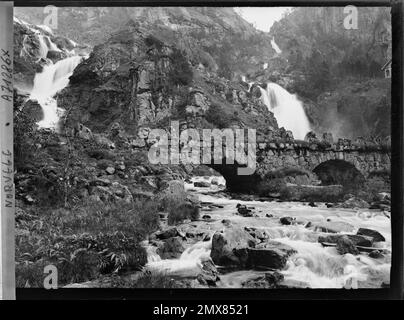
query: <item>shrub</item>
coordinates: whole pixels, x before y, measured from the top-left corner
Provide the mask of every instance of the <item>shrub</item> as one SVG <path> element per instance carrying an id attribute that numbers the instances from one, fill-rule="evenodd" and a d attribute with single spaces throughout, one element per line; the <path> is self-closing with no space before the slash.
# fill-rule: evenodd
<path id="1" fill-rule="evenodd" d="M 168 224 L 171 225 L 177 224 L 182 222 L 187 219 L 190 219 L 191 221 L 198 220 L 199 218 L 200 213 L 199 211 L 199 207 L 195 205 L 188 202 L 185 202 L 171 208 L 168 215 Z"/>

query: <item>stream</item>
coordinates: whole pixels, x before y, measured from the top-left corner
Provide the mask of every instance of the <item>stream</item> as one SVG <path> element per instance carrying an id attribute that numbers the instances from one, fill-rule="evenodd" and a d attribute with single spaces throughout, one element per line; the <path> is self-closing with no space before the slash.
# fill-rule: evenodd
<path id="1" fill-rule="evenodd" d="M 246 227 L 252 227 L 265 232 L 271 239 L 288 245 L 298 252 L 289 257 L 285 269 L 278 271 L 284 275 L 283 285 L 288 287 L 309 288 L 379 288 L 390 283 L 391 252 L 391 230 L 390 219 L 379 210 L 358 209 L 327 208 L 324 203 L 316 203 L 318 207 L 311 207 L 307 203 L 297 202 L 255 201 L 244 201 L 236 199 L 231 199 L 222 191 L 225 187 L 212 184 L 205 188 L 194 187 L 193 183 L 185 183 L 186 190 L 198 197 L 201 202 L 210 205 L 202 207 L 201 216 L 209 215 L 211 219 L 188 222 L 178 227 L 190 227 L 207 232 L 212 236 L 216 231 L 224 230 L 222 219 L 230 220 L 233 226 Z M 313 225 L 331 225 L 341 233 L 355 233 L 360 228 L 367 228 L 376 230 L 385 237 L 386 242 L 377 242 L 374 246 L 383 250 L 383 256 L 376 259 L 369 257 L 368 253 L 361 253 L 357 255 L 347 254 L 340 255 L 335 247 L 325 247 L 317 241 L 320 235 L 328 235 L 315 228 L 305 227 L 309 221 Z M 209 258 L 212 244 L 210 240 L 190 244 L 178 259 L 161 259 L 156 252 L 156 247 L 146 245 L 148 256 L 147 269 L 164 272 L 168 275 L 184 278 L 195 278 L 201 270 L 202 262 Z M 220 280 L 215 285 L 220 288 L 242 288 L 245 282 L 262 276 L 265 271 L 247 270 L 228 272 L 217 266 L 220 273 Z M 255 217 L 244 217 L 237 214 L 236 204 L 243 204 L 254 208 Z M 294 217 L 300 224 L 282 225 L 279 219 L 285 216 Z M 199 181 L 211 182 L 214 177 L 194 177 L 192 182 Z M 225 183 L 224 179 L 220 177 L 219 185 Z"/>

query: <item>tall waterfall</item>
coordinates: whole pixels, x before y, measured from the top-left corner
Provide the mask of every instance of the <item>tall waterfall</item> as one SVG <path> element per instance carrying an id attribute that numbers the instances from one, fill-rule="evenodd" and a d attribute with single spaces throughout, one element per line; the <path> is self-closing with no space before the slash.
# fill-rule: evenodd
<path id="1" fill-rule="evenodd" d="M 43 111 L 44 117 L 38 124 L 40 128 L 52 128 L 56 129 L 61 115 L 63 114 L 63 110 L 57 107 L 57 101 L 53 98 L 55 94 L 67 86 L 69 82 L 69 78 L 78 64 L 82 61 L 83 57 L 79 56 L 73 56 L 57 62 L 57 63 L 48 65 L 44 67 L 42 72 L 35 75 L 33 88 L 30 97 L 31 100 L 36 100 L 41 106 Z"/>
<path id="2" fill-rule="evenodd" d="M 311 131 L 309 122 L 303 107 L 302 102 L 298 100 L 296 96 L 290 93 L 276 83 L 268 83 L 266 90 L 260 87 L 262 101 L 267 107 L 269 111 L 273 112 L 275 117 L 277 120 L 279 127 L 283 127 L 288 130 L 292 131 L 294 138 L 303 140 L 308 132 Z"/>

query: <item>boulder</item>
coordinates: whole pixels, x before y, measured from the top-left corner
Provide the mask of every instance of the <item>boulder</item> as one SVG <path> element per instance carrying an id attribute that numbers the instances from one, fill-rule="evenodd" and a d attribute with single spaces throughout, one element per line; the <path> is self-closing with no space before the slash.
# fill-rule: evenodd
<path id="1" fill-rule="evenodd" d="M 383 235 L 382 235 L 377 231 L 371 229 L 363 228 L 359 228 L 358 232 L 357 230 L 357 235 L 361 235 L 373 238 L 373 241 L 376 242 L 381 242 L 385 241 L 385 239 Z"/>
<path id="2" fill-rule="evenodd" d="M 365 236 L 360 235 L 346 234 L 332 234 L 334 235 L 320 236 L 319 235 L 318 242 L 323 243 L 323 242 L 337 244 L 338 240 L 342 238 L 348 238 L 355 246 L 368 247 L 372 247 L 373 243 L 373 238 Z"/>
<path id="3" fill-rule="evenodd" d="M 160 240 L 168 239 L 169 238 L 176 237 L 180 235 L 180 233 L 176 227 L 172 227 L 165 230 L 154 233 L 155 237 Z"/>
<path id="4" fill-rule="evenodd" d="M 217 232 L 213 235 L 212 242 L 211 257 L 214 263 L 218 265 L 225 266 L 230 266 L 239 267 L 243 268 L 246 265 L 247 261 L 248 248 L 255 246 L 255 240 L 249 233 L 244 230 L 240 228 L 232 227 L 234 228 L 228 228 L 223 232 Z"/>
<path id="5" fill-rule="evenodd" d="M 258 245 L 254 248 L 248 248 L 248 258 L 247 267 L 255 269 L 282 269 L 286 266 L 287 258 L 297 252 L 293 248 L 285 244 L 273 241 L 269 241 Z"/>
<path id="6" fill-rule="evenodd" d="M 201 273 L 198 274 L 197 278 L 198 282 L 204 285 L 215 286 L 216 282 L 220 280 L 219 275 L 219 274 L 215 265 L 212 260 L 213 259 L 209 259 L 202 262 L 202 268 Z"/>
<path id="7" fill-rule="evenodd" d="M 112 175 L 115 173 L 115 168 L 111 167 L 107 167 L 105 170 L 107 174 Z"/>
<path id="8" fill-rule="evenodd" d="M 355 255 L 359 254 L 359 250 L 355 247 L 354 243 L 348 237 L 344 235 L 344 236 L 338 238 L 336 244 L 336 248 L 339 254 L 344 255 L 342 254 L 347 254 L 347 253 Z"/>

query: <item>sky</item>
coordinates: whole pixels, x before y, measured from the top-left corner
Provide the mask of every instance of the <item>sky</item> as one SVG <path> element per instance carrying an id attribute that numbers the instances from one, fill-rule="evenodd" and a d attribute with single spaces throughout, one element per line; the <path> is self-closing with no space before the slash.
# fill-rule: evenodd
<path id="1" fill-rule="evenodd" d="M 291 9 L 290 7 L 238 7 L 234 10 L 246 20 L 254 25 L 258 29 L 263 31 L 268 32 L 273 23 L 281 19 L 284 13 Z"/>

